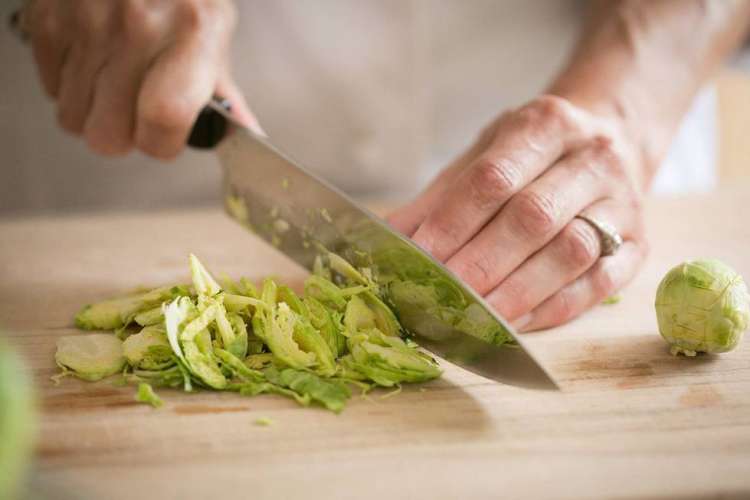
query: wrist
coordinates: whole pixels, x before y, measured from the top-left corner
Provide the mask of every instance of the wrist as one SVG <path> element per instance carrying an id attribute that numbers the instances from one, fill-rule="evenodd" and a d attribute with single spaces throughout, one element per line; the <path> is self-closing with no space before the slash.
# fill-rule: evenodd
<path id="1" fill-rule="evenodd" d="M 601 95 L 590 92 L 582 92 L 577 86 L 568 84 L 563 76 L 549 88 L 548 93 L 565 99 L 575 106 L 605 123 L 607 128 L 615 135 L 628 151 L 629 155 L 633 160 L 635 170 L 634 175 L 638 178 L 643 189 L 647 189 L 661 161 L 665 148 L 657 146 L 664 134 L 659 132 L 655 126 L 656 120 L 648 115 L 648 110 L 641 111 L 640 100 L 625 92 L 617 92 L 606 95 Z"/>

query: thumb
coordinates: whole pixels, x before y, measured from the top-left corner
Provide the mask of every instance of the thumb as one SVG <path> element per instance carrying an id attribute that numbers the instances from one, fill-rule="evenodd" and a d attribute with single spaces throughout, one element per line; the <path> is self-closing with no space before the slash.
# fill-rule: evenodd
<path id="1" fill-rule="evenodd" d="M 244 95 L 232 77 L 227 72 L 217 79 L 215 94 L 228 100 L 231 106 L 230 112 L 238 122 L 262 136 L 266 137 L 267 135 L 260 125 L 256 117 L 249 107 Z"/>

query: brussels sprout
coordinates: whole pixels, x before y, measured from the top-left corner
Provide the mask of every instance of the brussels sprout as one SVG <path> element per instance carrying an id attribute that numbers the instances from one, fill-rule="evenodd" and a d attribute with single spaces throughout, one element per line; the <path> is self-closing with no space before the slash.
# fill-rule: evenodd
<path id="1" fill-rule="evenodd" d="M 151 385 L 147 383 L 140 383 L 135 397 L 136 401 L 148 404 L 155 408 L 160 408 L 163 404 L 162 400 L 154 391 Z"/>
<path id="2" fill-rule="evenodd" d="M 268 381 L 276 385 L 288 388 L 296 393 L 304 395 L 311 399 L 320 403 L 330 410 L 340 413 L 351 394 L 345 383 L 336 379 L 326 379 L 311 373 L 290 368 L 281 370 L 271 367 L 263 371 Z"/>
<path id="3" fill-rule="evenodd" d="M 362 374 L 379 385 L 389 387 L 405 382 L 423 382 L 439 377 L 442 373 L 436 362 L 416 349 L 408 347 L 400 338 L 387 336 L 376 330 L 370 330 L 367 339 L 350 342 L 351 353 L 341 359 L 342 363 L 349 369 Z"/>
<path id="4" fill-rule="evenodd" d="M 236 357 L 229 351 L 217 348 L 216 353 L 218 357 L 223 363 L 224 367 L 233 373 L 237 377 L 247 382 L 263 382 L 263 374 L 259 371 L 252 369 L 243 363 L 241 359 Z"/>
<path id="5" fill-rule="evenodd" d="M 187 367 L 190 372 L 210 387 L 217 389 L 222 389 L 226 387 L 227 381 L 215 359 L 209 333 L 207 329 L 210 323 L 215 320 L 219 307 L 215 303 L 205 309 L 199 316 L 187 323 L 179 333 L 178 338 L 184 354 L 184 360 Z"/>
<path id="6" fill-rule="evenodd" d="M 310 296 L 303 298 L 309 312 L 309 318 L 311 323 L 320 333 L 328 345 L 332 353 L 337 357 L 342 354 L 345 347 L 346 339 L 341 332 L 341 327 L 337 323 L 334 316 L 335 312 L 330 311 L 316 299 Z"/>
<path id="7" fill-rule="evenodd" d="M 139 313 L 134 316 L 134 321 L 139 325 L 144 327 L 146 326 L 157 325 L 163 323 L 164 319 L 161 304 L 160 305 L 151 309 Z"/>
<path id="8" fill-rule="evenodd" d="M 366 330 L 375 328 L 376 324 L 376 317 L 374 313 L 360 297 L 354 296 L 348 302 L 344 316 L 343 322 L 348 334 L 351 335 L 361 330 Z"/>
<path id="9" fill-rule="evenodd" d="M 57 342 L 57 351 L 55 357 L 57 364 L 62 368 L 70 371 L 79 378 L 90 381 L 96 381 L 122 371 L 126 364 L 126 359 L 123 353 L 123 342 L 114 335 L 102 333 L 79 336 L 68 336 L 60 337 Z"/>
<path id="10" fill-rule="evenodd" d="M 84 306 L 75 318 L 76 327 L 87 330 L 115 330 L 123 328 L 130 324 L 138 314 L 148 311 L 175 297 L 187 294 L 187 289 L 180 285 L 162 287 L 146 292 L 108 300 L 94 304 Z"/>
<path id="11" fill-rule="evenodd" d="M 254 316 L 252 323 L 255 334 L 265 342 L 271 352 L 280 360 L 292 367 L 299 368 L 311 367 L 316 361 L 315 353 L 303 351 L 295 340 L 294 335 L 295 326 L 298 321 L 297 316 L 286 303 L 281 302 L 271 310 L 258 310 Z"/>
<path id="12" fill-rule="evenodd" d="M 195 290 L 198 295 L 211 296 L 218 294 L 222 289 L 194 254 L 190 254 L 189 259 L 192 279 Z"/>
<path id="13" fill-rule="evenodd" d="M 384 334 L 394 336 L 398 336 L 401 331 L 401 327 L 393 311 L 381 300 L 373 292 L 366 291 L 360 294 L 360 296 L 374 314 L 374 319 L 376 327 Z"/>
<path id="14" fill-rule="evenodd" d="M 263 427 L 267 427 L 273 425 L 273 421 L 274 420 L 269 417 L 258 417 L 254 422 L 255 425 Z"/>
<path id="15" fill-rule="evenodd" d="M 192 390 L 193 384 L 209 389 L 233 391 L 249 396 L 270 392 L 292 398 L 304 406 L 316 402 L 333 411 L 341 411 L 350 395 L 348 383 L 367 390 L 377 385 L 389 387 L 405 382 L 429 380 L 441 374 L 434 360 L 418 350 L 415 343 L 399 338 L 404 329 L 386 301 L 398 296 L 407 297 L 416 310 L 431 308 L 441 311 L 444 318 L 451 325 L 467 323 L 476 330 L 483 330 L 482 319 L 466 307 L 463 296 L 438 277 L 427 276 L 425 283 L 408 289 L 409 280 L 388 282 L 395 293 L 383 298 L 370 268 L 358 268 L 337 255 L 324 252 L 323 258 L 317 259 L 316 272 L 306 280 L 304 296 L 299 296 L 289 287 L 267 278 L 259 292 L 249 280 L 222 279 L 223 289 L 194 255 L 189 258 L 192 286 L 165 287 L 87 306 L 76 318 L 81 328 L 102 328 L 121 332 L 133 322 L 144 327 L 123 342 L 115 336 L 104 334 L 60 339 L 56 360 L 62 368 L 88 380 L 95 380 L 122 370 L 130 372 L 125 379 L 141 382 L 135 399 L 157 406 L 162 403 L 149 384 Z"/>
<path id="16" fill-rule="evenodd" d="M 0 338 L 0 498 L 13 498 L 19 493 L 31 460 L 36 424 L 33 393 L 30 379 L 25 367 L 17 356 Z"/>
<path id="17" fill-rule="evenodd" d="M 173 356 L 170 350 L 151 349 L 158 346 L 169 347 L 169 343 L 166 334 L 166 329 L 162 326 L 146 326 L 138 333 L 130 336 L 122 343 L 123 353 L 129 365 L 135 368 L 147 370 L 157 370 L 162 369 L 174 364 Z"/>
<path id="18" fill-rule="evenodd" d="M 728 266 L 717 260 L 697 260 L 683 263 L 670 270 L 660 283 L 657 291 L 655 304 L 659 330 L 664 339 L 670 344 L 672 354 L 682 353 L 688 356 L 695 356 L 697 352 L 718 353 L 729 351 L 736 347 L 750 321 L 750 301 L 747 288 L 741 276 Z"/>
<path id="19" fill-rule="evenodd" d="M 311 296 L 325 305 L 333 308 L 337 310 L 343 310 L 347 303 L 346 296 L 339 287 L 327 279 L 323 277 L 313 274 L 305 282 L 304 286 L 306 295 Z"/>
<path id="20" fill-rule="evenodd" d="M 217 310 L 215 320 L 217 330 L 221 339 L 222 345 L 233 354 L 243 359 L 247 353 L 248 343 L 248 335 L 245 323 L 239 315 L 235 314 L 228 314 L 222 305 L 217 305 Z"/>

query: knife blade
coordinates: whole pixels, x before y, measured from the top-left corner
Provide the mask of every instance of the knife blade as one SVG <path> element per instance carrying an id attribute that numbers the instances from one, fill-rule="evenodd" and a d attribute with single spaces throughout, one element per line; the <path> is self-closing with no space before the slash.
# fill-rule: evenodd
<path id="1" fill-rule="evenodd" d="M 507 384 L 536 389 L 558 389 L 553 379 L 533 356 L 510 325 L 484 302 L 482 298 L 439 262 L 372 213 L 283 153 L 266 138 L 237 123 L 228 111 L 228 103 L 214 99 L 203 111 L 193 130 L 189 143 L 195 147 L 214 147 L 224 171 L 223 189 L 227 213 L 238 222 L 299 264 L 311 271 L 320 253 L 330 251 L 353 263 L 357 260 L 374 265 L 374 277 L 399 274 L 403 266 L 418 267 L 420 279 L 427 277 L 433 282 L 438 281 L 452 291 L 453 312 L 458 299 L 463 322 L 458 322 L 435 310 L 419 307 L 418 303 L 391 301 L 403 326 L 416 337 L 420 345 L 442 358 L 484 377 Z M 466 321 L 482 328 L 465 328 Z M 400 281 L 413 279 L 402 275 Z"/>

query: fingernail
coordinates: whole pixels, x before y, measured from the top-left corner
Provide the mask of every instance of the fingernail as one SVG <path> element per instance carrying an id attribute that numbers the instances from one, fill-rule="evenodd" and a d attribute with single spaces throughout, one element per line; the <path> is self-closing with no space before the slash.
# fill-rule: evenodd
<path id="1" fill-rule="evenodd" d="M 522 330 L 526 326 L 531 323 L 533 317 L 532 313 L 528 313 L 512 321 L 511 324 L 518 330 Z"/>

